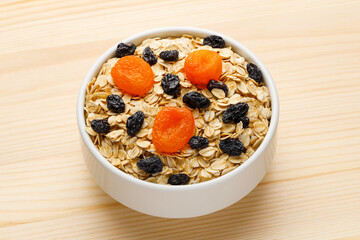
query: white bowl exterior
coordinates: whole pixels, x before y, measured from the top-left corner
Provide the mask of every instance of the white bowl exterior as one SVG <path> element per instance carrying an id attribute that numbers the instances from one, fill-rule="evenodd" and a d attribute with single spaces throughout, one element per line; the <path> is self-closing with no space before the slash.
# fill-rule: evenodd
<path id="1" fill-rule="evenodd" d="M 94 64 L 85 78 L 79 94 L 77 106 L 77 117 L 79 129 L 81 135 L 82 149 L 87 167 L 97 183 L 105 192 L 118 201 L 128 207 L 143 213 L 159 217 L 176 218 L 196 217 L 220 210 L 236 202 L 248 194 L 261 180 L 267 172 L 274 155 L 276 146 L 276 136 L 279 113 L 279 104 L 276 88 L 269 72 L 260 60 L 244 46 L 234 40 L 219 33 L 203 29 L 184 27 L 171 27 L 152 30 L 138 34 L 122 41 L 126 42 L 132 42 L 137 45 L 147 38 L 160 37 L 178 37 L 185 33 L 201 37 L 213 34 L 222 36 L 228 45 L 236 52 L 243 56 L 249 61 L 254 63 L 262 70 L 264 81 L 270 92 L 272 108 L 272 116 L 268 132 L 263 142 L 251 157 L 243 164 L 228 174 L 206 182 L 192 185 L 172 186 L 149 183 L 135 178 L 123 172 L 110 164 L 97 150 L 85 130 L 84 111 L 84 100 L 86 87 L 89 82 L 98 72 L 104 62 L 115 55 L 116 44 L 104 53 Z"/>

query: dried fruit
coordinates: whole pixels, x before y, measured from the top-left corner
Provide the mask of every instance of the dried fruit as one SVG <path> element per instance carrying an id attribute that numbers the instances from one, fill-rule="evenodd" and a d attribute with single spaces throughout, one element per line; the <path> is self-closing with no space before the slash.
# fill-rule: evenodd
<path id="1" fill-rule="evenodd" d="M 186 75 L 187 79 L 195 84 L 200 88 L 206 88 L 208 83 L 212 79 L 217 80 L 220 78 L 222 71 L 222 61 L 221 57 L 217 52 L 209 50 L 197 50 L 192 52 L 186 57 L 184 65 L 184 71 Z"/>
<path id="2" fill-rule="evenodd" d="M 108 109 L 112 111 L 117 113 L 121 113 L 124 112 L 125 108 L 125 104 L 121 97 L 119 95 L 113 94 L 108 96 L 107 96 L 106 100 Z"/>
<path id="3" fill-rule="evenodd" d="M 244 116 L 240 118 L 241 123 L 242 121 L 243 128 L 247 128 L 250 122 L 250 119 L 248 117 Z"/>
<path id="4" fill-rule="evenodd" d="M 242 143 L 242 142 L 237 139 L 228 138 L 224 140 L 221 140 L 219 146 L 222 151 L 228 154 L 230 155 L 228 156 L 238 156 L 244 151 L 244 147 Z"/>
<path id="5" fill-rule="evenodd" d="M 111 75 L 113 79 L 116 86 L 120 89 L 127 93 L 135 95 L 139 95 L 141 96 L 145 94 L 151 90 L 153 86 L 155 76 L 152 70 L 150 65 L 142 59 L 138 57 L 134 56 L 126 56 L 119 59 L 114 66 L 111 71 Z"/>
<path id="6" fill-rule="evenodd" d="M 223 118 L 222 119 L 224 123 L 232 123 L 230 122 L 236 123 L 240 122 L 242 117 L 246 114 L 249 108 L 248 104 L 243 102 L 242 102 L 235 104 L 228 107 L 223 114 Z"/>
<path id="7" fill-rule="evenodd" d="M 135 136 L 140 130 L 143 124 L 144 120 L 145 117 L 143 112 L 139 111 L 137 111 L 127 119 L 126 126 L 128 135 L 133 136 Z"/>
<path id="8" fill-rule="evenodd" d="M 180 90 L 180 81 L 178 76 L 173 74 L 167 74 L 162 78 L 161 85 L 165 93 L 169 95 L 176 95 Z"/>
<path id="9" fill-rule="evenodd" d="M 125 56 L 132 55 L 135 53 L 136 47 L 133 43 L 129 43 L 127 44 L 123 43 L 119 43 L 116 50 L 116 56 L 117 58 L 121 58 Z"/>
<path id="10" fill-rule="evenodd" d="M 157 63 L 157 58 L 153 51 L 152 51 L 150 47 L 146 47 L 143 52 L 143 57 L 142 57 L 146 62 L 152 66 L 153 65 Z"/>
<path id="11" fill-rule="evenodd" d="M 188 183 L 190 180 L 189 176 L 183 173 L 179 173 L 181 174 L 174 174 L 170 175 L 170 176 L 168 180 L 168 184 L 175 185 L 182 185 Z"/>
<path id="12" fill-rule="evenodd" d="M 194 109 L 197 108 L 205 108 L 209 107 L 210 103 L 210 100 L 200 93 L 196 92 L 187 92 L 183 97 L 183 102 L 189 107 Z"/>
<path id="13" fill-rule="evenodd" d="M 199 136 L 194 136 L 188 141 L 190 142 L 188 142 L 191 148 L 194 149 L 199 149 L 207 147 L 209 144 L 209 140 L 207 138 Z"/>
<path id="14" fill-rule="evenodd" d="M 177 61 L 178 59 L 179 51 L 175 50 L 166 50 L 168 51 L 164 51 L 160 53 L 159 57 L 165 61 Z"/>
<path id="15" fill-rule="evenodd" d="M 217 81 L 213 79 L 211 79 L 208 84 L 207 87 L 209 90 L 210 91 L 215 88 L 216 88 L 220 89 L 224 91 L 225 95 L 226 96 L 228 92 L 228 88 L 227 85 L 219 81 Z"/>
<path id="16" fill-rule="evenodd" d="M 256 82 L 260 84 L 263 80 L 262 77 L 262 73 L 260 69 L 254 64 L 252 63 L 248 63 L 246 67 L 250 78 L 251 78 L 256 81 Z"/>
<path id="17" fill-rule="evenodd" d="M 109 124 L 107 119 L 95 119 L 91 121 L 91 127 L 95 132 L 100 133 L 108 133 L 110 130 L 110 124 Z"/>
<path id="18" fill-rule="evenodd" d="M 155 156 L 151 157 L 150 157 L 143 159 L 142 159 L 137 162 L 137 166 L 142 170 L 148 173 L 154 173 L 161 172 L 163 168 L 163 164 L 159 157 Z"/>
<path id="19" fill-rule="evenodd" d="M 208 45 L 214 48 L 221 48 L 225 47 L 225 42 L 223 38 L 219 36 L 215 35 L 212 35 L 205 37 L 203 41 L 203 45 Z"/>
<path id="20" fill-rule="evenodd" d="M 166 107 L 157 113 L 154 123 L 152 134 L 152 138 L 153 143 L 158 150 L 162 152 L 169 152 L 167 153 L 175 152 L 179 150 L 185 146 L 194 133 L 195 125 L 194 118 L 192 113 L 189 109 L 185 108 L 170 107 Z"/>

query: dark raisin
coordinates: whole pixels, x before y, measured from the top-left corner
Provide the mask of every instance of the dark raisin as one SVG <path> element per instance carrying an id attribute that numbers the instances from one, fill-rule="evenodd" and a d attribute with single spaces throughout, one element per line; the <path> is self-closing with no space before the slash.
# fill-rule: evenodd
<path id="1" fill-rule="evenodd" d="M 183 97 L 183 102 L 189 107 L 194 109 L 197 108 L 205 108 L 209 107 L 210 103 L 210 100 L 208 99 L 203 95 L 197 92 L 188 92 L 190 93 L 186 93 Z"/>
<path id="2" fill-rule="evenodd" d="M 177 61 L 178 59 L 179 52 L 176 50 L 167 50 L 169 51 L 164 51 L 160 53 L 159 57 L 165 61 Z"/>
<path id="3" fill-rule="evenodd" d="M 130 55 L 133 55 L 136 49 L 136 46 L 132 43 L 124 44 L 126 43 L 119 43 L 116 50 L 116 57 L 119 58 Z"/>
<path id="4" fill-rule="evenodd" d="M 108 109 L 112 111 L 117 113 L 121 113 L 124 112 L 125 108 L 125 104 L 120 96 L 115 94 L 114 94 L 107 96 L 106 100 Z"/>
<path id="5" fill-rule="evenodd" d="M 242 142 L 237 139 L 228 138 L 224 140 L 221 140 L 219 146 L 222 151 L 230 155 L 231 156 L 238 156 L 244 151 L 244 147 L 242 143 Z"/>
<path id="6" fill-rule="evenodd" d="M 250 78 L 251 78 L 256 81 L 256 82 L 260 84 L 263 80 L 262 77 L 262 73 L 260 69 L 254 64 L 252 63 L 248 63 L 246 67 Z"/>
<path id="7" fill-rule="evenodd" d="M 224 91 L 225 95 L 226 96 L 228 92 L 228 88 L 226 84 L 222 83 L 222 82 L 211 79 L 208 84 L 207 87 L 210 92 L 212 89 L 216 88 L 220 89 Z"/>
<path id="8" fill-rule="evenodd" d="M 107 119 L 96 119 L 91 121 L 91 127 L 95 132 L 100 133 L 108 133 L 110 130 L 110 124 L 109 124 Z"/>
<path id="9" fill-rule="evenodd" d="M 221 48 L 225 47 L 225 42 L 223 38 L 219 36 L 215 35 L 212 35 L 205 37 L 203 41 L 203 45 L 208 45 L 214 48 Z"/>
<path id="10" fill-rule="evenodd" d="M 143 159 L 142 159 L 137 162 L 137 166 L 142 170 L 148 173 L 156 173 L 161 172 L 163 168 L 163 164 L 159 157 L 155 156 L 154 157 L 150 157 Z"/>
<path id="11" fill-rule="evenodd" d="M 249 108 L 248 104 L 243 102 L 242 102 L 235 104 L 228 107 L 223 114 L 223 118 L 222 119 L 224 123 L 229 123 L 233 122 L 234 123 L 238 123 L 241 121 L 241 117 L 243 117 L 247 112 Z"/>
<path id="12" fill-rule="evenodd" d="M 148 64 L 152 66 L 153 65 L 157 63 L 157 58 L 153 51 L 152 51 L 150 47 L 146 47 L 143 52 L 143 57 L 142 57 Z"/>
<path id="13" fill-rule="evenodd" d="M 250 119 L 248 117 L 244 116 L 240 118 L 241 123 L 242 121 L 243 128 L 247 128 L 250 122 Z"/>
<path id="14" fill-rule="evenodd" d="M 169 95 L 176 95 L 179 91 L 180 93 L 180 81 L 178 76 L 173 74 L 167 74 L 162 78 L 161 85 L 165 93 Z"/>
<path id="15" fill-rule="evenodd" d="M 140 130 L 144 121 L 144 119 L 145 117 L 143 112 L 139 111 L 138 111 L 132 115 L 128 118 L 126 123 L 127 131 L 128 135 L 133 136 L 137 134 Z"/>
<path id="16" fill-rule="evenodd" d="M 175 185 L 182 185 L 188 183 L 190 180 L 189 176 L 185 174 L 181 173 L 179 174 L 174 174 L 170 175 L 169 179 L 168 180 L 168 184 Z"/>
<path id="17" fill-rule="evenodd" d="M 209 144 L 209 140 L 207 138 L 198 136 L 195 136 L 191 137 L 191 138 L 188 143 L 189 143 L 190 147 L 193 149 L 199 149 L 207 147 Z"/>

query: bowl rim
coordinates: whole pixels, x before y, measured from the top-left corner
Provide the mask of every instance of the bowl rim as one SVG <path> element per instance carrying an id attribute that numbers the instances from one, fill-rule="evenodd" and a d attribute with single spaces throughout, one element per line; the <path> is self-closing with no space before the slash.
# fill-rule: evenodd
<path id="1" fill-rule="evenodd" d="M 80 134 L 86 146 L 94 157 L 107 169 L 125 180 L 131 183 L 155 190 L 170 191 L 182 191 L 195 190 L 208 187 L 212 185 L 219 184 L 231 178 L 245 170 L 258 159 L 269 145 L 276 132 L 279 118 L 279 99 L 276 87 L 269 71 L 258 57 L 246 47 L 239 42 L 223 34 L 207 29 L 191 27 L 163 27 L 144 31 L 122 40 L 121 42 L 132 42 L 139 39 L 150 38 L 149 35 L 160 34 L 170 37 L 180 33 L 192 35 L 196 37 L 196 34 L 203 35 L 217 35 L 222 37 L 228 46 L 235 46 L 242 51 L 242 55 L 246 55 L 246 59 L 249 58 L 261 69 L 265 83 L 269 90 L 272 114 L 268 131 L 258 149 L 242 164 L 230 172 L 222 176 L 203 182 L 194 184 L 173 186 L 153 183 L 136 178 L 122 171 L 111 164 L 96 148 L 85 129 L 84 105 L 87 86 L 93 77 L 97 75 L 101 67 L 107 60 L 113 56 L 116 49 L 117 43 L 104 52 L 93 64 L 87 73 L 81 85 L 78 95 L 76 109 L 77 121 Z"/>

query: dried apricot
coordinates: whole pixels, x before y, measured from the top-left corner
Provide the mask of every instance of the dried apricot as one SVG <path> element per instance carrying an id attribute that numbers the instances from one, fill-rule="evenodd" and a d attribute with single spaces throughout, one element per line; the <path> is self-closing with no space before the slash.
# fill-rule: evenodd
<path id="1" fill-rule="evenodd" d="M 111 75 L 116 86 L 120 89 L 129 94 L 142 96 L 151 90 L 154 82 L 154 74 L 149 64 L 145 61 L 139 57 L 133 56 L 126 56 L 119 59 L 114 66 L 111 71 Z"/>
<path id="2" fill-rule="evenodd" d="M 220 78 L 222 71 L 222 61 L 221 57 L 217 52 L 209 50 L 196 50 L 191 53 L 186 57 L 184 65 L 184 69 L 187 79 L 195 84 L 200 88 L 205 88 L 210 80 L 211 79 L 217 80 Z"/>
<path id="3" fill-rule="evenodd" d="M 172 153 L 177 151 L 184 147 L 188 143 L 189 139 L 193 136 L 194 132 L 195 126 L 194 118 L 192 113 L 189 109 L 185 108 L 170 107 L 166 107 L 158 112 L 154 122 L 152 133 L 152 139 L 153 143 L 158 150 L 162 152 Z"/>

